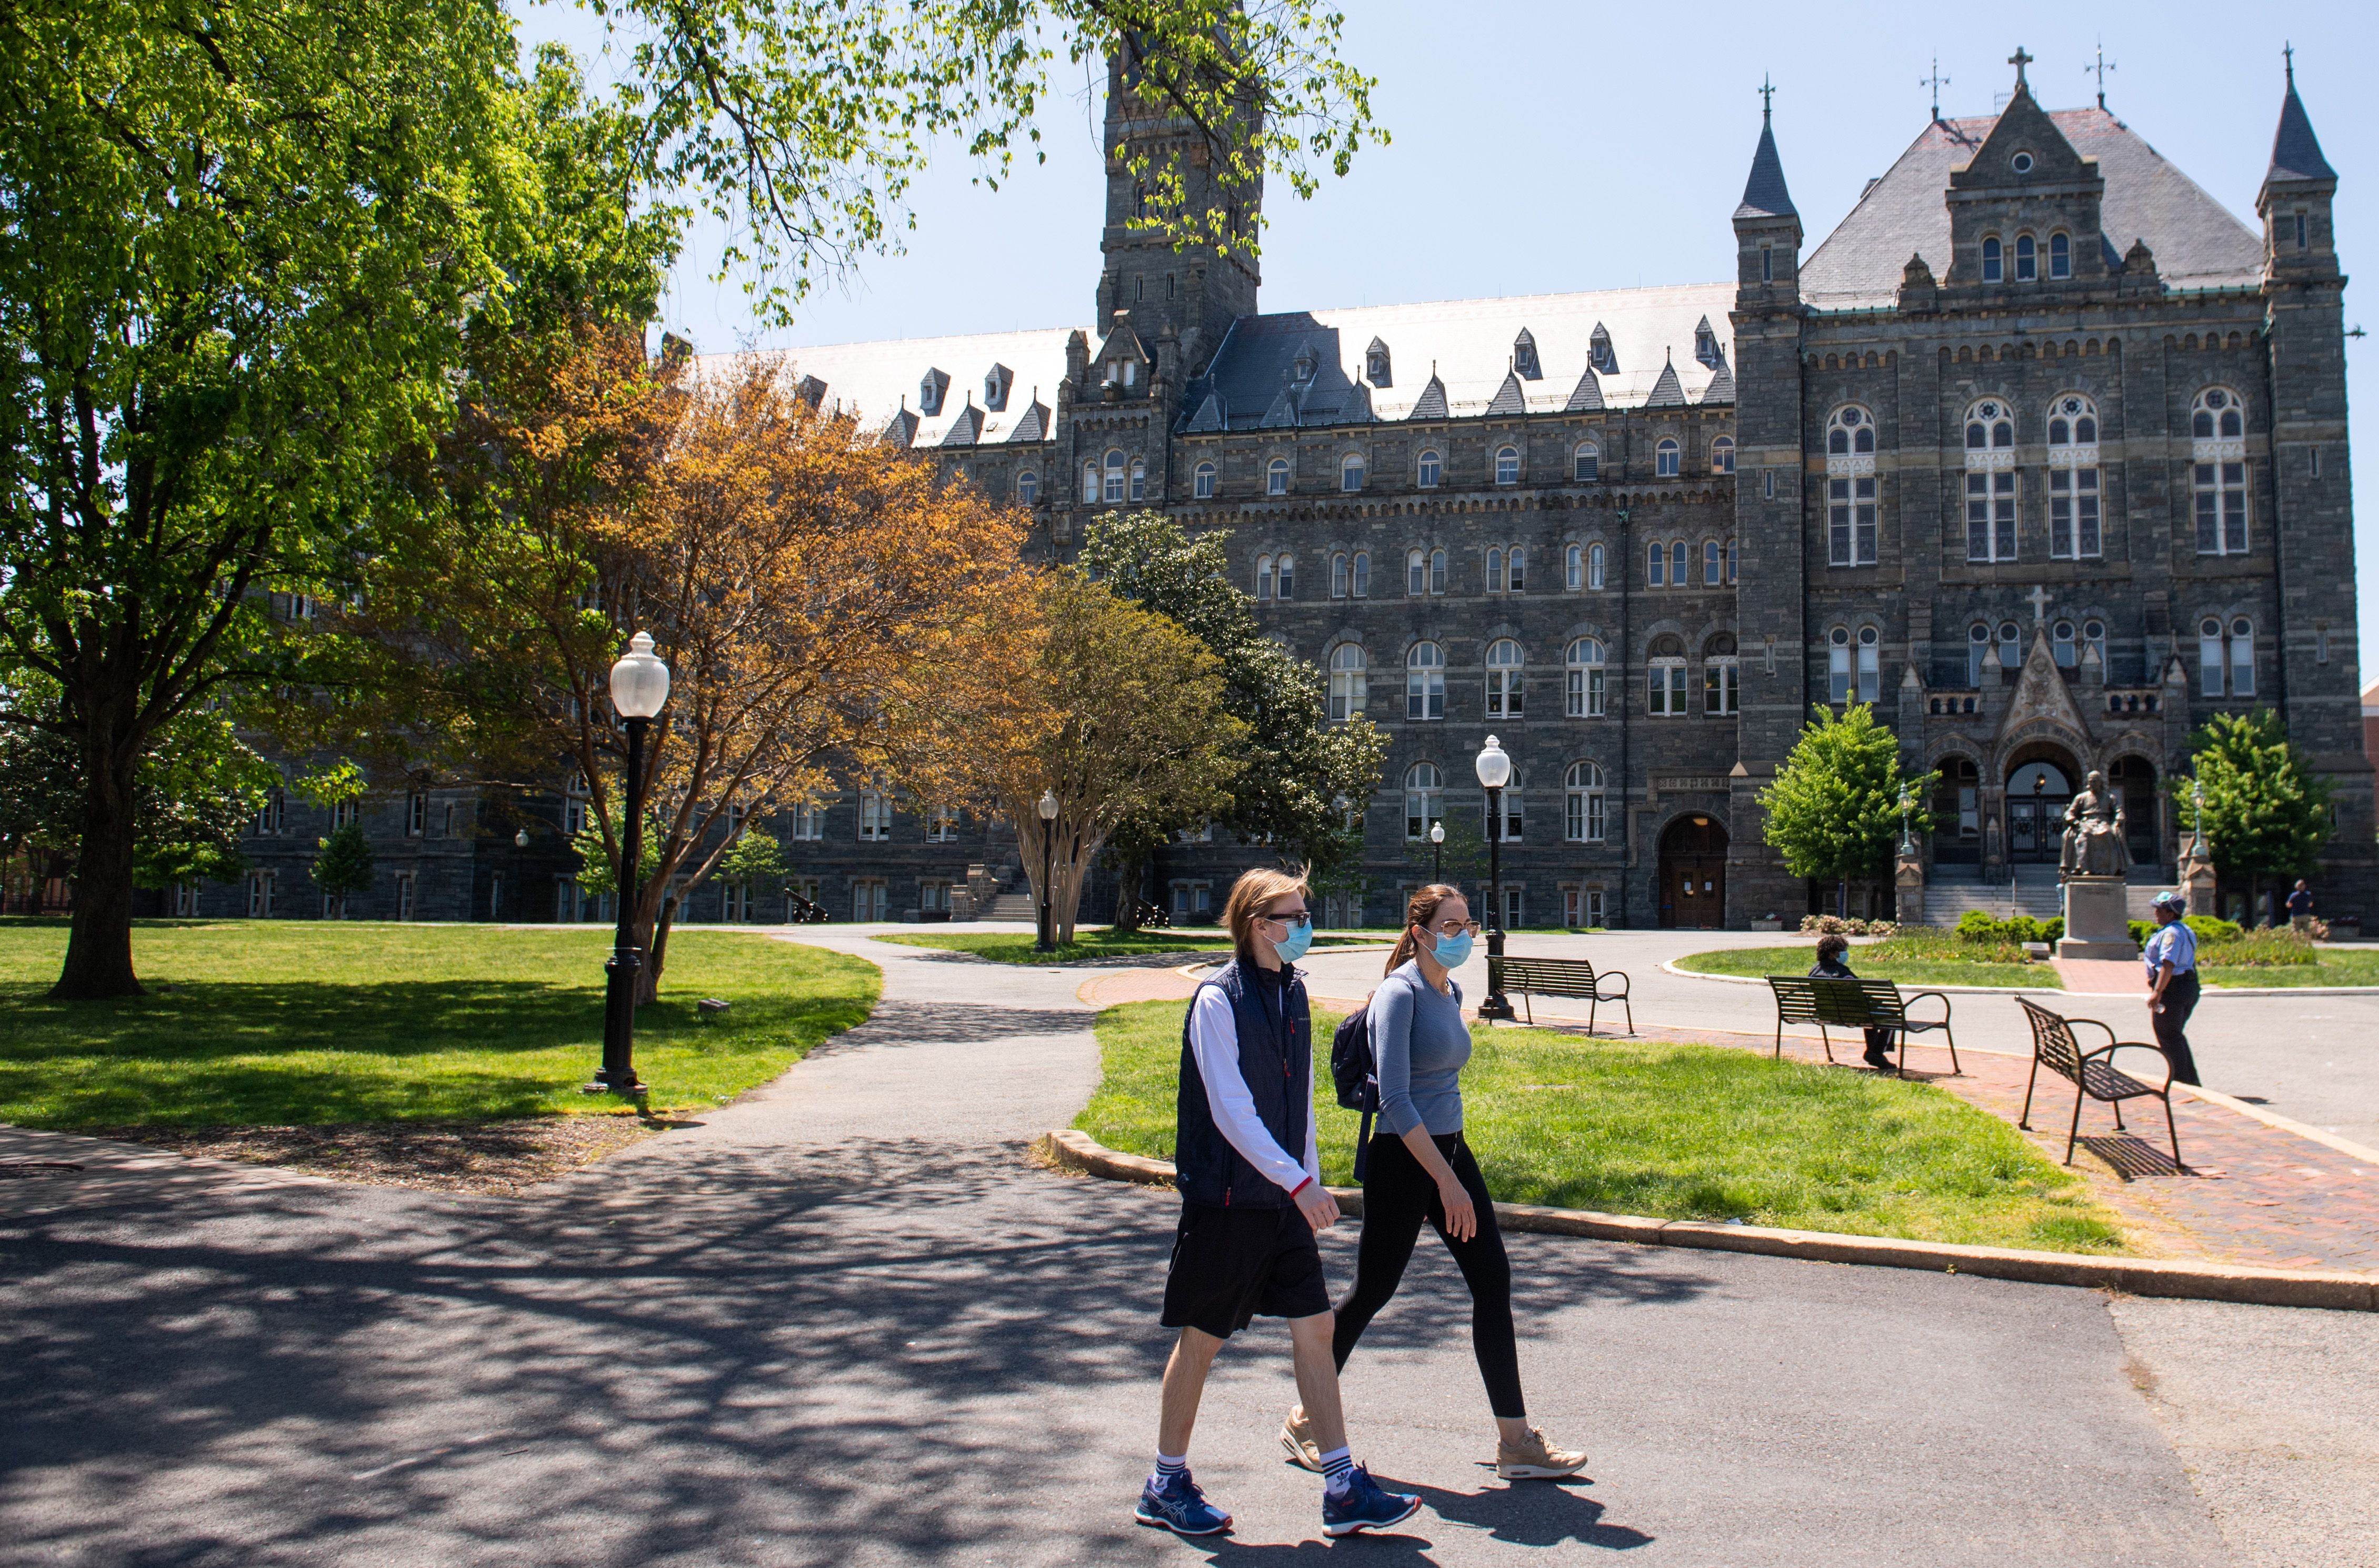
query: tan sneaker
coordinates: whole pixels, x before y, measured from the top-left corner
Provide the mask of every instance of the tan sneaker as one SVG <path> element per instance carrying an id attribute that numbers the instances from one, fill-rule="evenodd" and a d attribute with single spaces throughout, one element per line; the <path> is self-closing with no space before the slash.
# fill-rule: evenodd
<path id="1" fill-rule="evenodd" d="M 1284 1422 L 1279 1440 L 1292 1463 L 1315 1473 L 1321 1473 L 1323 1467 L 1310 1420 L 1300 1406 L 1293 1406 Z"/>
<path id="2" fill-rule="evenodd" d="M 1540 1429 L 1530 1428 L 1524 1442 L 1518 1445 L 1498 1441 L 1496 1469 L 1499 1477 L 1505 1479 L 1536 1478 L 1562 1478 L 1576 1473 L 1588 1460 L 1583 1451 L 1564 1451 L 1550 1445 Z"/>

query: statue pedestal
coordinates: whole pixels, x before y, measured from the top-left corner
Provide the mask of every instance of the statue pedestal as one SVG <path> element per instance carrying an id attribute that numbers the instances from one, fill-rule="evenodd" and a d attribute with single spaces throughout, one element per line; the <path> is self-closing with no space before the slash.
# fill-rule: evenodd
<path id="1" fill-rule="evenodd" d="M 2118 875 L 2071 876 L 2063 884 L 2065 929 L 2056 950 L 2059 959 L 2128 960 L 2138 958 L 2139 949 L 2129 935 L 2127 909 L 2127 878 Z"/>

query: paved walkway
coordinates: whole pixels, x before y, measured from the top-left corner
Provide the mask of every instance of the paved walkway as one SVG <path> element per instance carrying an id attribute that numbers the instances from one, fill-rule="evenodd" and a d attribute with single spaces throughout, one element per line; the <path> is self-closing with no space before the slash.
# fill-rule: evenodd
<path id="1" fill-rule="evenodd" d="M 0 1182 L 0 1563 L 1118 1564 L 1321 1562 L 1314 1478 L 1279 1464 L 1270 1435 L 1292 1389 L 1276 1325 L 1224 1357 L 1193 1452 L 1202 1479 L 1240 1515 L 1233 1539 L 1196 1545 L 1131 1527 L 1125 1512 L 1147 1457 L 1165 1336 L 1153 1318 L 1174 1210 L 1168 1196 L 1031 1170 L 1025 1140 L 1076 1113 L 1097 1073 L 1079 971 L 1033 971 L 805 932 L 885 966 L 879 1014 L 755 1096 L 524 1200 L 474 1199 L 285 1179 L 63 1138 L 6 1134 L 0 1159 L 77 1157 L 91 1173 Z M 1427 1248 L 1347 1378 L 1361 1452 L 1430 1502 L 1407 1535 L 1340 1548 L 1398 1564 L 1635 1561 L 1685 1564 L 2360 1564 L 2379 1554 L 2367 1499 L 2379 1485 L 2379 1318 L 2144 1301 L 2008 1283 L 1521 1236 L 1514 1244 L 1532 1413 L 1596 1453 L 1588 1483 L 1507 1487 L 1476 1467 L 1490 1441 L 1455 1275 Z M 1348 1277 L 1351 1226 L 1325 1241 L 1333 1279 Z"/>

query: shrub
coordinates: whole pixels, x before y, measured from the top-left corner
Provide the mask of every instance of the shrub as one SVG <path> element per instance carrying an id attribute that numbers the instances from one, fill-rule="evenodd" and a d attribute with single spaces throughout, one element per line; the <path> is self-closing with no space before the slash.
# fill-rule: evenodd
<path id="1" fill-rule="evenodd" d="M 2217 966 L 2272 967 L 2313 965 L 2319 961 L 2311 938 L 2287 926 L 2243 932 L 2229 940 L 2204 944 L 2200 954 L 2202 962 Z"/>
<path id="2" fill-rule="evenodd" d="M 1955 928 L 1959 936 L 1971 941 L 1985 942 L 1999 940 L 2000 923 L 1984 911 L 1969 910 L 1961 917 Z"/>
<path id="3" fill-rule="evenodd" d="M 2242 935 L 2242 929 L 2239 924 L 2211 916 L 2191 915 L 2184 918 L 2184 923 L 2202 945 L 2216 945 L 2236 940 Z"/>
<path id="4" fill-rule="evenodd" d="M 2021 964 L 2027 959 L 2022 948 L 1995 936 L 1976 937 L 1966 930 L 1951 931 L 1915 926 L 1897 927 L 1888 939 L 1856 956 L 1854 962 L 1909 960 Z"/>
<path id="5" fill-rule="evenodd" d="M 2144 945 L 2156 929 L 2155 922 L 2151 921 L 2133 920 L 2127 923 L 2127 930 L 2133 943 Z"/>

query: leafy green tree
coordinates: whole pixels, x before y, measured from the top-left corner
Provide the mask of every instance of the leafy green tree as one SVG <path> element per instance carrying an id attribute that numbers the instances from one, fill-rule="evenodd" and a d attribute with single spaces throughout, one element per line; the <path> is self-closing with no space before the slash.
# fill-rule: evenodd
<path id="1" fill-rule="evenodd" d="M 1929 832 L 1931 820 L 1923 804 L 1938 779 L 1933 772 L 1912 778 L 1902 772 L 1897 736 L 1875 722 L 1870 706 L 1852 704 L 1838 716 L 1828 707 L 1814 706 L 1815 722 L 1805 728 L 1774 782 L 1760 793 L 1766 843 L 1781 852 L 1791 874 L 1826 883 L 1879 879 L 1890 874 L 1901 833 L 1902 801 L 1913 798 L 1907 819 L 1911 833 Z"/>
<path id="2" fill-rule="evenodd" d="M 2330 804 L 2334 789 L 2288 737 L 2284 722 L 2276 712 L 2259 706 L 2247 714 L 2219 713 L 2192 737 L 2190 774 L 2171 780 L 2182 824 L 2202 836 L 2222 876 L 2245 880 L 2252 909 L 2266 879 L 2310 875 L 2331 833 Z"/>
<path id="3" fill-rule="evenodd" d="M 318 839 L 318 855 L 309 869 L 318 891 L 339 902 L 343 912 L 345 898 L 369 889 L 376 862 L 359 822 L 350 821 L 333 828 L 329 835 Z"/>
<path id="4" fill-rule="evenodd" d="M 1446 885 L 1467 888 L 1481 920 L 1488 902 L 1485 887 L 1489 860 L 1487 840 L 1479 825 L 1472 821 L 1466 812 L 1447 814 L 1442 822 L 1445 836 L 1442 846 L 1425 838 L 1405 842 L 1406 862 L 1424 877 L 1435 873 Z"/>
<path id="5" fill-rule="evenodd" d="M 1228 785 L 1229 803 L 1213 820 L 1244 839 L 1272 843 L 1322 882 L 1350 882 L 1362 845 L 1359 827 L 1350 833 L 1346 818 L 1368 805 L 1379 786 L 1388 737 L 1364 718 L 1329 724 L 1322 674 L 1264 634 L 1247 597 L 1231 583 L 1222 531 L 1190 537 L 1163 514 L 1141 511 L 1091 523 L 1075 567 L 1111 591 L 1180 625 L 1221 660 L 1226 709 L 1249 727 L 1244 766 Z M 1145 861 L 1175 830 L 1196 825 L 1177 815 L 1130 819 L 1110 839 L 1110 857 L 1129 890 L 1136 890 Z"/>

